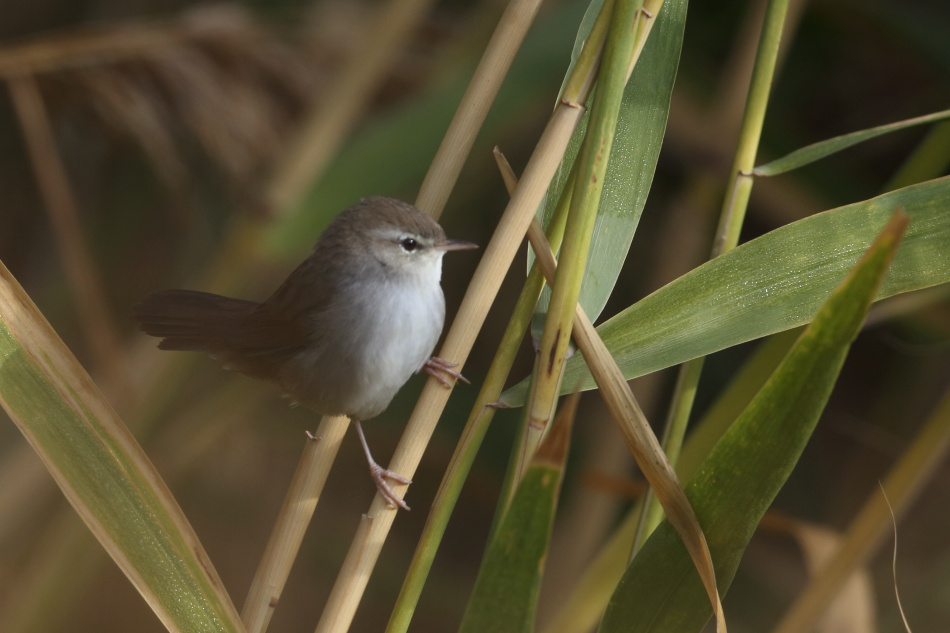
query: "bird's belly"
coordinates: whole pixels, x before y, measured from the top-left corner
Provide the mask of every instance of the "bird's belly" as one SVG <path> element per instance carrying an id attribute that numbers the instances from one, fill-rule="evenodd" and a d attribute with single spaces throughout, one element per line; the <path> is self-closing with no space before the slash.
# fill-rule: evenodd
<path id="1" fill-rule="evenodd" d="M 320 351 L 303 360 L 311 369 L 293 373 L 302 378 L 281 386 L 298 401 L 326 415 L 345 415 L 367 420 L 382 412 L 402 386 L 430 357 L 441 332 L 444 318 L 444 305 L 439 288 L 437 301 L 407 301 L 390 293 L 379 293 L 392 297 L 388 300 L 381 298 L 344 317 L 333 331 L 346 333 L 332 339 L 324 338 Z"/>

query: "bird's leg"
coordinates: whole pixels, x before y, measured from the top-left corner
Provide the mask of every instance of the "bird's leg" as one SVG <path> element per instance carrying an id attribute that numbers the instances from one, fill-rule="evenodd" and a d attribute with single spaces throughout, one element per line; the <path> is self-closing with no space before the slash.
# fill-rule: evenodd
<path id="1" fill-rule="evenodd" d="M 378 491 L 391 507 L 400 507 L 406 510 L 410 509 L 403 499 L 391 488 L 387 480 L 391 480 L 407 485 L 413 483 L 410 479 L 403 477 L 392 471 L 382 467 L 373 459 L 367 442 L 359 420 L 355 418 L 351 418 L 355 424 L 359 438 L 369 465 L 370 473 L 376 485 Z"/>
<path id="2" fill-rule="evenodd" d="M 470 381 L 464 377 L 461 373 L 452 369 L 458 365 L 436 356 L 432 356 L 422 365 L 422 370 L 439 381 L 445 388 L 450 388 L 451 384 L 445 377 L 446 374 L 469 385 Z"/>

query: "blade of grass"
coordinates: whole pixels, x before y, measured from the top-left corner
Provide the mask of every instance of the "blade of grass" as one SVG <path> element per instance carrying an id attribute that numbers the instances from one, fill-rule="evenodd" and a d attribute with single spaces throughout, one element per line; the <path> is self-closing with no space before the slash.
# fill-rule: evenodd
<path id="1" fill-rule="evenodd" d="M 89 599 L 88 590 L 95 585 L 95 580 L 111 563 L 106 551 L 97 546 L 93 536 L 68 504 L 58 504 L 55 515 L 47 520 L 37 539 L 29 563 L 25 564 L 26 574 L 18 576 L 15 591 L 0 602 L 0 631 L 7 633 L 43 633 L 61 630 L 63 622 L 72 617 L 78 604 Z M 228 388 L 211 391 L 201 403 L 181 417 L 169 416 L 164 419 L 163 433 L 150 442 L 150 457 L 162 466 L 163 478 L 172 489 L 177 489 L 209 453 L 220 448 L 222 438 L 235 432 L 244 421 L 253 417 L 259 403 L 261 390 L 236 381 L 228 384 Z M 42 474 L 57 494 L 58 490 L 46 469 L 27 443 L 33 462 L 41 464 Z"/>
<path id="2" fill-rule="evenodd" d="M 811 144 L 794 151 L 780 158 L 757 167 L 751 172 L 756 176 L 773 176 L 785 173 L 809 164 L 853 146 L 880 136 L 912 127 L 937 122 L 950 118 L 950 109 L 934 113 L 854 132 Z"/>
<path id="3" fill-rule="evenodd" d="M 907 224 L 908 217 L 897 212 L 852 272 L 829 297 L 811 324 L 761 390 L 717 444 L 686 488 L 688 495 L 700 517 L 716 561 L 720 586 L 727 589 L 755 527 L 794 467 L 826 403 L 848 351 L 892 259 Z M 649 631 L 686 633 L 700 630 L 710 615 L 708 601 L 685 551 L 671 525 L 667 522 L 659 526 L 634 560 L 614 594 L 600 628 L 603 633 Z"/>
<path id="4" fill-rule="evenodd" d="M 0 402 L 39 455 L 73 507 L 170 631 L 244 631 L 241 622 L 200 542 L 154 468 L 116 414 L 7 269 L 0 264 Z"/>

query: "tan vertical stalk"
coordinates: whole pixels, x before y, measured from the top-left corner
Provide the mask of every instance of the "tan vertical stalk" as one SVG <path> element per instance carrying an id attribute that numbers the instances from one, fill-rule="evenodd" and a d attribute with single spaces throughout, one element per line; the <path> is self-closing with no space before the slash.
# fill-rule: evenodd
<path id="1" fill-rule="evenodd" d="M 34 171 L 48 213 L 60 256 L 78 308 L 78 314 L 89 342 L 90 350 L 107 379 L 114 402 L 122 403 L 122 394 L 127 402 L 131 388 L 111 319 L 106 307 L 107 303 L 101 281 L 95 269 L 91 255 L 82 237 L 83 233 L 79 220 L 79 209 L 58 151 L 46 108 L 34 78 L 30 74 L 8 78 L 8 82 Z"/>

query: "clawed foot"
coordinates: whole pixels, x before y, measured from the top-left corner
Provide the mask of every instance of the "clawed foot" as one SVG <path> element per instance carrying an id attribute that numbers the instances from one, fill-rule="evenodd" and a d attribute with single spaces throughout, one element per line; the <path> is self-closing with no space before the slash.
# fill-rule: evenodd
<path id="1" fill-rule="evenodd" d="M 369 466 L 370 473 L 380 494 L 392 508 L 400 507 L 408 511 L 409 507 L 403 499 L 392 489 L 387 480 L 406 485 L 412 484 L 411 480 L 381 466 L 374 460 L 369 449 L 360 421 L 355 418 L 351 418 L 354 423 Z"/>
<path id="2" fill-rule="evenodd" d="M 422 368 L 422 370 L 439 381 L 445 388 L 451 388 L 452 385 L 445 376 L 446 374 L 467 384 L 471 382 L 460 373 L 452 368 L 459 366 L 457 363 L 452 363 L 439 357 L 433 356 L 426 361 Z"/>
<path id="3" fill-rule="evenodd" d="M 392 489 L 387 480 L 391 480 L 403 484 L 408 485 L 412 483 L 410 479 L 403 477 L 392 471 L 381 467 L 375 462 L 369 463 L 370 473 L 380 494 L 387 502 L 392 507 L 400 507 L 408 511 L 410 508 L 402 498 Z"/>

